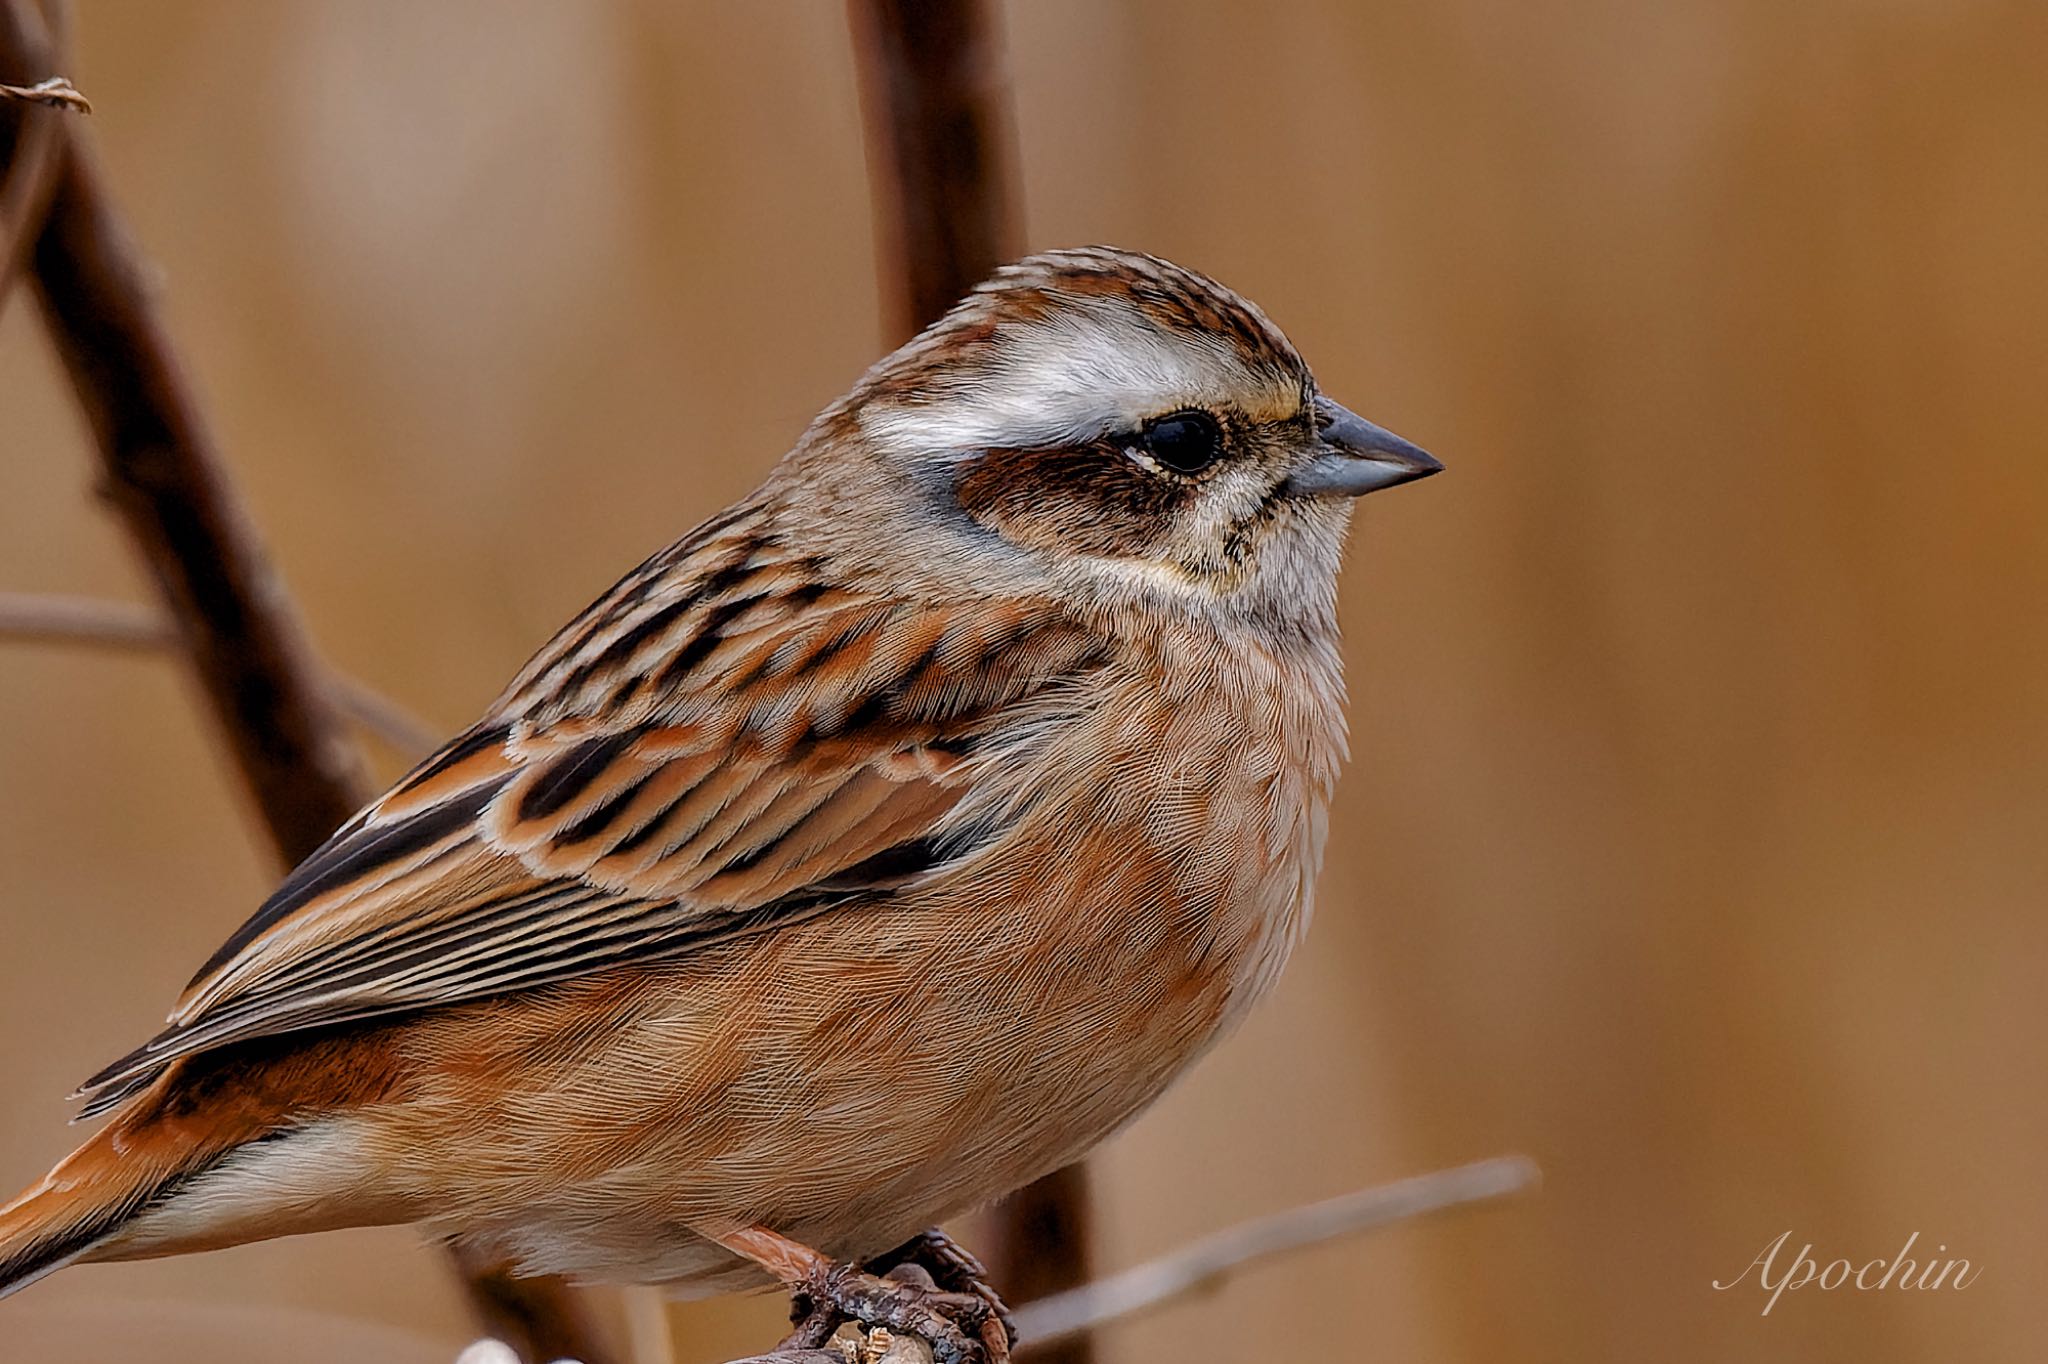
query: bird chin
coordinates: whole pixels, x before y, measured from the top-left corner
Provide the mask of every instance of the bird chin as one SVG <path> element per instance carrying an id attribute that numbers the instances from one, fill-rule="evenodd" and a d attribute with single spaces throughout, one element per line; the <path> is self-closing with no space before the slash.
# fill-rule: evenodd
<path id="1" fill-rule="evenodd" d="M 1256 548 L 1254 568 L 1236 595 L 1242 612 L 1263 622 L 1285 626 L 1309 636 L 1334 638 L 1336 631 L 1335 602 L 1337 577 L 1355 505 L 1348 500 L 1284 498 L 1277 502 Z"/>

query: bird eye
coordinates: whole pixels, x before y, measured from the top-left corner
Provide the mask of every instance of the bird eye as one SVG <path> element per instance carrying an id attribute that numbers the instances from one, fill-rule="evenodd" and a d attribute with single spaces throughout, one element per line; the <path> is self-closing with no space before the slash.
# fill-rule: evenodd
<path id="1" fill-rule="evenodd" d="M 1199 410 L 1170 414 L 1153 422 L 1143 432 L 1143 445 L 1148 454 L 1162 466 L 1182 474 L 1195 474 L 1215 463 L 1222 454 L 1222 434 L 1215 420 Z"/>

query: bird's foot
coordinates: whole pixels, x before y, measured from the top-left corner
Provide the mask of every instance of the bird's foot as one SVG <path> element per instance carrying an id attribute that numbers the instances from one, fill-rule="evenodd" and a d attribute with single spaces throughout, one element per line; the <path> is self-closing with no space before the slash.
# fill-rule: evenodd
<path id="1" fill-rule="evenodd" d="M 980 1290 L 955 1291 L 942 1287 L 932 1272 L 912 1257 L 880 1276 L 860 1265 L 839 1263 L 808 1247 L 761 1226 L 699 1229 L 729 1250 L 765 1268 L 790 1289 L 796 1331 L 782 1344 L 784 1349 L 816 1349 L 845 1321 L 916 1335 L 931 1344 L 935 1364 L 1008 1364 L 1010 1341 L 999 1300 L 981 1284 Z M 979 1283 L 979 1262 L 938 1233 L 919 1238 L 904 1251 L 934 1256 L 949 1282 Z"/>
<path id="2" fill-rule="evenodd" d="M 1017 1334 L 1010 1310 L 989 1281 L 988 1272 L 980 1260 L 941 1229 L 935 1227 L 926 1230 L 889 1253 L 867 1262 L 865 1268 L 882 1274 L 901 1266 L 914 1265 L 926 1270 L 937 1287 L 950 1292 L 974 1295 L 986 1304 L 991 1318 L 1001 1327 L 1003 1356 L 1017 1344 Z"/>
<path id="3" fill-rule="evenodd" d="M 901 1264 L 882 1277 L 858 1266 L 825 1261 L 792 1286 L 792 1318 L 798 1327 L 779 1349 L 816 1348 L 826 1342 L 842 1320 L 917 1335 L 931 1344 L 935 1364 L 1003 1364 L 1008 1358 L 1008 1334 L 987 1301 L 977 1293 L 946 1291 L 918 1264 Z"/>

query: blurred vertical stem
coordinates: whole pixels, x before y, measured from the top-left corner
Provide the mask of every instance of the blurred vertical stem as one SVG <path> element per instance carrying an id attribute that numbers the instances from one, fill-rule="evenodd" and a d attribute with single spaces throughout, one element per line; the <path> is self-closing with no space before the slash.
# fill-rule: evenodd
<path id="1" fill-rule="evenodd" d="M 306 857 L 372 794 L 360 759 L 322 677 L 305 630 L 233 486 L 155 305 L 155 277 L 120 220 L 87 146 L 66 126 L 42 150 L 50 183 L 40 225 L 9 223 L 11 230 L 35 233 L 27 260 L 49 333 L 99 447 L 103 493 L 126 527 L 182 635 L 218 734 L 233 758 L 279 857 L 288 866 Z M 558 1282 L 518 1282 L 475 1266 L 461 1266 L 471 1300 L 487 1328 L 536 1361 L 569 1356 L 600 1364 L 609 1357 L 577 1301 Z M 0 78 L 31 82 L 55 72 L 42 17 L 22 0 L 0 4 Z M 15 132 L 0 145 L 13 159 L 31 140 Z"/>
<path id="2" fill-rule="evenodd" d="M 1021 236 L 1021 199 L 1014 180 L 1017 159 L 997 20 L 990 6 L 973 0 L 848 0 L 855 43 L 887 323 L 893 345 L 933 320 L 1017 251 Z"/>
<path id="3" fill-rule="evenodd" d="M 889 341 L 896 344 L 933 320 L 1018 250 L 1023 234 L 1015 141 L 997 13 L 981 0 L 849 0 L 864 119 Z M 1089 1279 L 1087 1179 L 1078 1164 L 1048 1176 L 1007 1199 L 989 1220 L 997 1239 L 985 1248 L 995 1283 L 1013 1301 L 1032 1301 Z M 1050 1364 L 1085 1364 L 1093 1355 L 1087 1336 L 1076 1336 L 1032 1356 Z"/>
<path id="4" fill-rule="evenodd" d="M 1012 1305 L 1035 1303 L 1084 1284 L 1093 1277 L 1089 1237 L 1089 1197 L 1086 1165 L 1077 1162 L 1040 1179 L 998 1205 L 986 1222 L 999 1233 L 985 1249 L 991 1281 Z M 1032 1364 L 1090 1364 L 1094 1357 L 1092 1337 L 1083 1330 L 1038 1348 L 1026 1331 L 1023 1342 Z"/>

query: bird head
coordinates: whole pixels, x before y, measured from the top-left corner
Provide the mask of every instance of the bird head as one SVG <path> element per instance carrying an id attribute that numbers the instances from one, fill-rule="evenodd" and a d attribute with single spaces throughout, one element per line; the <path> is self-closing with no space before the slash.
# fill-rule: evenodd
<path id="1" fill-rule="evenodd" d="M 943 512 L 922 551 L 958 535 L 992 550 L 988 571 L 1026 573 L 1084 597 L 1163 602 L 1214 613 L 1327 617 L 1352 499 L 1434 473 L 1442 467 L 1428 454 L 1322 396 L 1300 353 L 1255 305 L 1203 275 L 1148 255 L 1097 247 L 1047 252 L 1004 267 L 924 332 L 875 366 L 814 428 L 807 447 L 857 445 L 883 480 L 898 481 L 916 507 Z"/>

